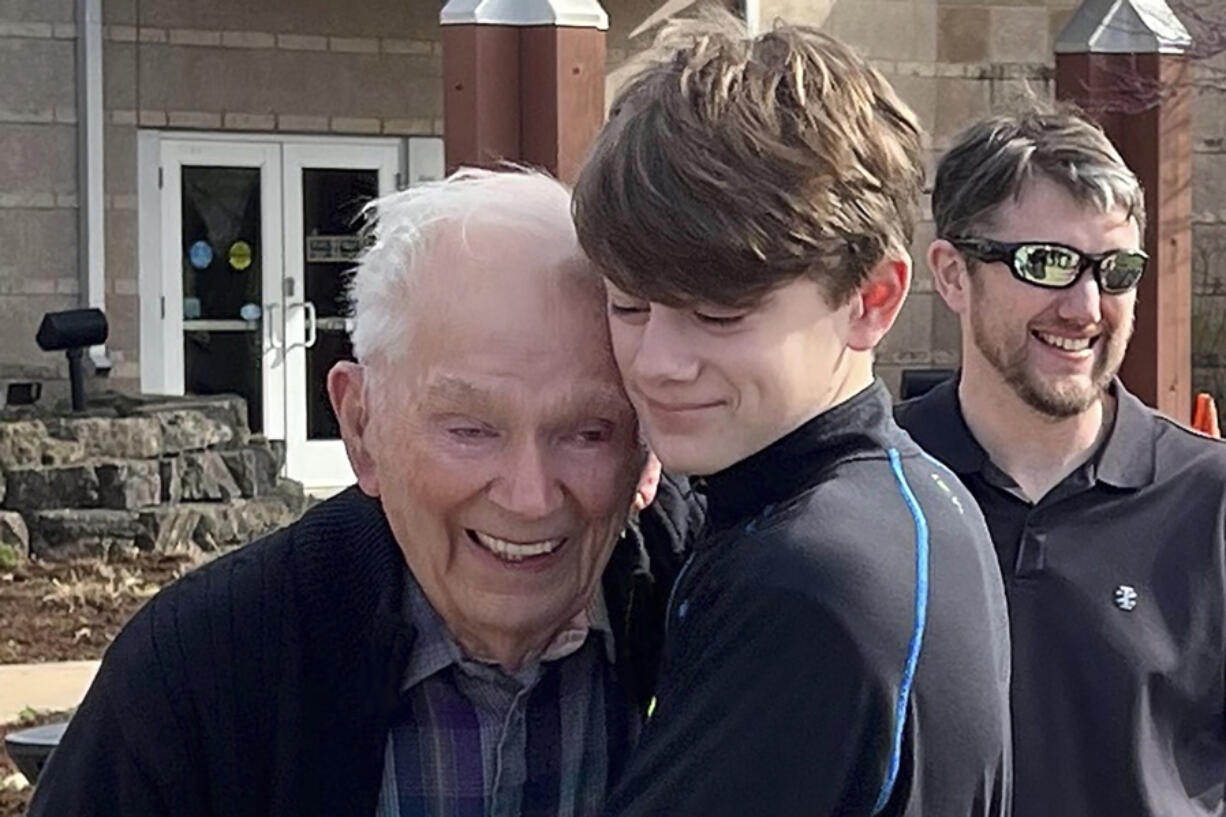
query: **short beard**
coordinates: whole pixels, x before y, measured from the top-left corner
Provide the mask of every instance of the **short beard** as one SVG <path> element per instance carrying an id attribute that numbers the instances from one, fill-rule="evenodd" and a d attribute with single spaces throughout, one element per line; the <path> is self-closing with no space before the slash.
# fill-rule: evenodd
<path id="1" fill-rule="evenodd" d="M 994 344 L 984 311 L 976 308 L 971 315 L 972 341 L 983 357 L 999 374 L 1005 382 L 1024 403 L 1043 416 L 1058 420 L 1076 416 L 1088 410 L 1101 398 L 1121 367 L 1133 327 L 1131 318 L 1123 328 L 1106 325 L 1095 343 L 1095 359 L 1089 386 L 1085 388 L 1075 387 L 1057 388 L 1036 378 L 1029 367 L 1029 345 L 1024 342 L 1015 350 L 1010 351 L 1001 344 Z"/>

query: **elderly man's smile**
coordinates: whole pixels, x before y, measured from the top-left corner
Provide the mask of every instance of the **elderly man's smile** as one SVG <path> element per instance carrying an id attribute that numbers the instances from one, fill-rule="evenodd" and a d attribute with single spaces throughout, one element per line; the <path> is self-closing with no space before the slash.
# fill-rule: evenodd
<path id="1" fill-rule="evenodd" d="M 558 537 L 534 541 L 526 541 L 516 542 L 471 529 L 466 529 L 469 539 L 476 544 L 505 562 L 520 563 L 526 560 L 535 560 L 551 554 L 560 549 L 566 538 Z"/>

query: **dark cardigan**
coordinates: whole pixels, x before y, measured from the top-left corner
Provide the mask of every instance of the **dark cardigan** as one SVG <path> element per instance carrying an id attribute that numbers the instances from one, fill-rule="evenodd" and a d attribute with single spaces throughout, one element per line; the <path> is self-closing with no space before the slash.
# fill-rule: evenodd
<path id="1" fill-rule="evenodd" d="M 232 816 L 373 815 L 379 790 L 386 736 L 414 634 L 399 612 L 404 562 L 378 502 L 351 488 L 310 511 L 299 522 L 197 570 L 162 591 L 135 616 L 108 650 L 96 679 L 40 780 L 29 814 L 35 817 L 86 815 Z M 615 631 L 618 675 L 639 706 L 645 706 L 654 685 L 664 602 L 685 539 L 698 517 L 678 491 L 686 488 L 666 481 L 657 506 L 641 521 L 645 537 L 633 529 L 617 547 L 604 577 L 606 600 Z M 643 538 L 653 550 L 656 575 L 651 571 Z"/>

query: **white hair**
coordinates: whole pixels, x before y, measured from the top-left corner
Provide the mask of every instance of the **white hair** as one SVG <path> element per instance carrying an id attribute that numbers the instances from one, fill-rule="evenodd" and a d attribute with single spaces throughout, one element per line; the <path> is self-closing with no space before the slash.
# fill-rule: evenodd
<path id="1" fill-rule="evenodd" d="M 414 283 L 431 267 L 432 249 L 442 235 L 459 238 L 460 246 L 469 251 L 468 233 L 471 228 L 495 226 L 511 228 L 577 255 L 581 253 L 570 213 L 570 192 L 563 184 L 543 173 L 519 167 L 501 170 L 462 168 L 440 181 L 426 183 L 371 201 L 363 211 L 368 220 L 365 231 L 369 244 L 356 266 L 349 291 L 353 328 L 351 334 L 355 357 L 364 364 L 378 358 L 390 363 L 406 351 Z M 435 269 L 432 274 L 446 274 L 445 269 Z"/>

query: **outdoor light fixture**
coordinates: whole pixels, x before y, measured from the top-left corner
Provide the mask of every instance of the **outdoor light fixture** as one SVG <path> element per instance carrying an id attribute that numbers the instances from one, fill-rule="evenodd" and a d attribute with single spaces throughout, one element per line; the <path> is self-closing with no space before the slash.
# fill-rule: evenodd
<path id="1" fill-rule="evenodd" d="M 82 411 L 85 406 L 85 399 L 82 366 L 82 357 L 85 348 L 103 343 L 107 340 L 109 331 L 106 317 L 100 309 L 90 308 L 46 313 L 36 334 L 36 342 L 43 351 L 65 351 L 68 359 L 73 411 Z"/>

